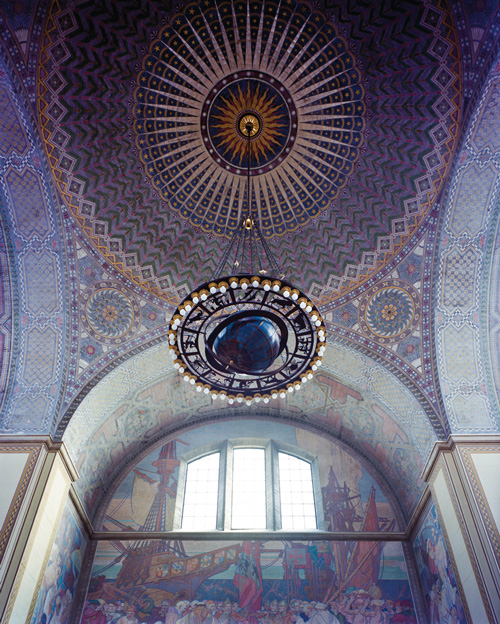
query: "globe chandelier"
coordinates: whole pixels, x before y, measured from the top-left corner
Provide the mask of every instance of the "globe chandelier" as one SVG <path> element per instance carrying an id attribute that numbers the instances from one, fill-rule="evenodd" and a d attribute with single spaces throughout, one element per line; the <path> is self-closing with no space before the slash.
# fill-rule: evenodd
<path id="1" fill-rule="evenodd" d="M 257 112 L 248 108 L 240 112 L 235 122 L 235 128 L 241 140 L 246 140 L 247 171 L 246 190 L 246 207 L 239 226 L 230 239 L 212 279 L 200 285 L 184 299 L 175 311 L 171 320 L 168 336 L 175 367 L 187 382 L 195 387 L 196 391 L 210 394 L 212 398 L 234 403 L 268 402 L 298 390 L 310 379 L 321 364 L 325 348 L 326 333 L 320 313 L 314 305 L 301 291 L 285 280 L 279 265 L 262 234 L 252 202 L 251 173 L 251 140 L 260 134 L 262 121 Z M 222 276 L 228 265 L 232 271 Z"/>

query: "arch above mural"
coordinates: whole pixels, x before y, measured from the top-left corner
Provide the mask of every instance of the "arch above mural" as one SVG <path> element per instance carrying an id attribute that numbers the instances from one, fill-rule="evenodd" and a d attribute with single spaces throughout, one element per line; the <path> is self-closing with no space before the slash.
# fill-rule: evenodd
<path id="1" fill-rule="evenodd" d="M 304 452 L 317 461 L 318 487 L 316 504 L 321 506 L 321 514 L 324 518 L 324 529 L 328 531 L 390 531 L 405 530 L 404 521 L 397 498 L 389 488 L 387 481 L 370 466 L 355 456 L 345 444 L 308 429 L 274 420 L 239 420 L 214 422 L 181 432 L 127 468 L 124 476 L 104 502 L 96 518 L 96 527 L 111 531 L 172 531 L 177 498 L 183 494 L 176 489 L 179 482 L 179 466 L 184 455 L 193 456 L 198 448 L 206 449 L 208 444 L 218 449 L 220 444 L 230 438 L 233 443 L 239 440 L 260 439 L 286 445 L 288 449 L 296 449 L 297 453 Z M 368 510 L 370 496 L 374 497 L 375 510 Z"/>
<path id="2" fill-rule="evenodd" d="M 380 366 L 345 346 L 329 345 L 322 370 L 308 385 L 308 391 L 273 401 L 263 408 L 227 406 L 191 389 L 171 365 L 167 345 L 157 345 L 119 366 L 96 386 L 80 404 L 62 437 L 78 469 L 80 477 L 75 487 L 91 518 L 95 519 L 96 509 L 116 486 L 116 479 L 122 479 L 126 469 L 172 437 L 211 423 L 224 422 L 229 431 L 242 419 L 256 419 L 256 423 L 289 423 L 304 430 L 328 435 L 332 441 L 336 440 L 374 471 L 384 476 L 395 497 L 400 500 L 402 517 L 407 520 L 418 503 L 423 486 L 419 476 L 436 438 L 426 415 L 402 383 Z"/>

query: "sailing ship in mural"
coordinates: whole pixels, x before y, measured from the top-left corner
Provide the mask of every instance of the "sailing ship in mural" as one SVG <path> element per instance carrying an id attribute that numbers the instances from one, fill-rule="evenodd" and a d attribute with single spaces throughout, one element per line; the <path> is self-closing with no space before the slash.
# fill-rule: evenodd
<path id="1" fill-rule="evenodd" d="M 199 544 L 177 540 L 152 540 L 125 543 L 116 540 L 107 543 L 108 551 L 111 543 L 118 552 L 105 566 L 94 570 L 82 623 L 92 622 L 96 612 L 134 607 L 128 615 L 141 624 L 174 623 L 182 619 L 182 624 L 287 624 L 306 622 L 316 614 L 319 624 L 334 624 L 347 621 L 350 614 L 385 612 L 385 622 L 411 622 L 413 612 L 406 572 L 397 586 L 396 595 L 387 595 L 388 583 L 382 588 L 381 563 L 385 542 L 359 541 L 351 542 L 245 541 L 241 543 L 207 542 L 202 552 Z M 156 460 L 151 462 L 158 474 L 154 479 L 141 469 L 135 468 L 131 497 L 133 508 L 148 508 L 141 519 L 136 513 L 135 520 L 146 531 L 162 531 L 172 523 L 167 508 L 172 508 L 177 492 L 178 445 L 182 440 L 175 440 L 162 447 Z M 378 516 L 375 491 L 373 484 L 367 501 L 361 502 L 359 493 L 352 490 L 345 481 L 341 486 L 332 467 L 327 484 L 322 490 L 326 529 L 334 531 L 392 531 L 395 520 Z M 108 521 L 118 526 L 118 521 L 110 517 Z M 397 611 L 401 618 L 392 620 Z"/>

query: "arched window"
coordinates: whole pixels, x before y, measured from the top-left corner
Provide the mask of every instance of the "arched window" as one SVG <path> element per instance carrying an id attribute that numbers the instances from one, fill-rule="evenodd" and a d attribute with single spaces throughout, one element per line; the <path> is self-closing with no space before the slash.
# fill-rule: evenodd
<path id="1" fill-rule="evenodd" d="M 197 449 L 183 456 L 179 471 L 178 492 L 173 529 L 192 530 L 311 530 L 324 528 L 317 460 L 312 454 L 286 444 L 267 440 L 237 439 Z"/>

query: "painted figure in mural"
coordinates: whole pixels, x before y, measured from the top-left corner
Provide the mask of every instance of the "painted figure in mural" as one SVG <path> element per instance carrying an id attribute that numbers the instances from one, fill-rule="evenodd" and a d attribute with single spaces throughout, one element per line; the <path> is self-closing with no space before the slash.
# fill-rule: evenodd
<path id="1" fill-rule="evenodd" d="M 148 620 L 148 624 L 165 624 L 166 617 L 168 613 L 172 606 L 172 601 L 168 599 L 164 599 L 159 607 L 153 607 L 151 614 Z"/>
<path id="2" fill-rule="evenodd" d="M 87 602 L 82 615 L 81 624 L 106 624 L 106 616 L 103 611 L 103 609 L 105 602 L 103 599 L 93 599 Z"/>
<path id="3" fill-rule="evenodd" d="M 356 590 L 350 594 L 343 613 L 348 617 L 347 621 L 351 624 L 369 624 L 369 616 L 366 612 L 371 598 L 367 591 L 363 590 Z"/>
<path id="4" fill-rule="evenodd" d="M 315 611 L 314 615 L 310 618 L 309 623 L 312 624 L 340 624 L 338 619 L 331 611 L 327 610 L 327 606 L 325 603 L 317 602 L 315 606 Z"/>
<path id="5" fill-rule="evenodd" d="M 135 617 L 137 610 L 134 605 L 129 605 L 126 610 L 125 615 L 121 617 L 117 620 L 117 624 L 140 624 L 139 620 Z"/>
<path id="6" fill-rule="evenodd" d="M 466 622 L 463 606 L 452 565 L 448 555 L 444 538 L 435 507 L 431 506 L 414 544 L 414 548 L 418 564 L 424 592 L 427 597 L 431 624 L 455 624 Z"/>
<path id="7" fill-rule="evenodd" d="M 105 613 L 106 619 L 107 624 L 114 624 L 120 618 L 122 614 L 118 610 L 118 605 L 112 601 L 107 601 L 103 608 L 103 612 Z"/>

